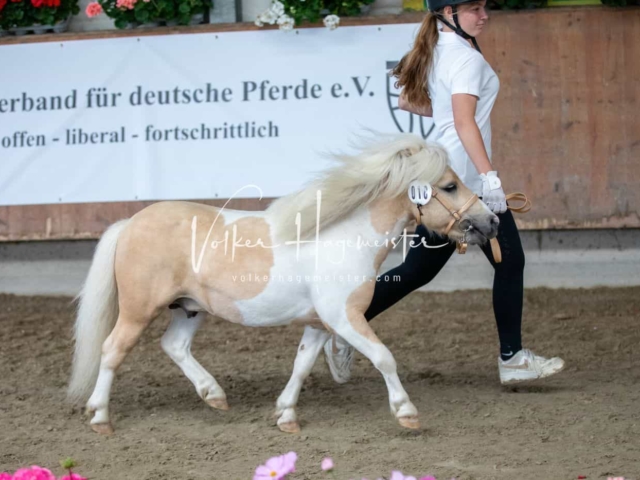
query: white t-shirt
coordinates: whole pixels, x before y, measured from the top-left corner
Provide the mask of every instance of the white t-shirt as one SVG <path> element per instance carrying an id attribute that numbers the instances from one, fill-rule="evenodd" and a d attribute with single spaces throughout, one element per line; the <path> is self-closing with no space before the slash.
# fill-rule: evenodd
<path id="1" fill-rule="evenodd" d="M 499 90 L 499 79 L 484 57 L 465 40 L 456 33 L 439 31 L 439 38 L 434 54 L 434 62 L 428 80 L 428 86 L 432 101 L 433 117 L 436 133 L 435 141 L 446 149 L 451 159 L 451 166 L 466 186 L 478 195 L 482 195 L 482 182 L 478 172 L 464 148 L 455 128 L 452 105 L 452 95 L 460 93 L 470 94 L 478 97 L 475 119 L 481 133 L 489 159 L 491 159 L 491 131 L 490 114 Z"/>

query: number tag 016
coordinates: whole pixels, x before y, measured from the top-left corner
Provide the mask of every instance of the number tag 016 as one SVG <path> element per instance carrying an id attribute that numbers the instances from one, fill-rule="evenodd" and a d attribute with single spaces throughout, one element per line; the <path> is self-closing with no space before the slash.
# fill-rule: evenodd
<path id="1" fill-rule="evenodd" d="M 431 184 L 415 181 L 410 184 L 408 191 L 408 195 L 410 199 L 414 204 L 421 205 L 426 205 L 430 200 L 432 196 L 432 189 Z"/>

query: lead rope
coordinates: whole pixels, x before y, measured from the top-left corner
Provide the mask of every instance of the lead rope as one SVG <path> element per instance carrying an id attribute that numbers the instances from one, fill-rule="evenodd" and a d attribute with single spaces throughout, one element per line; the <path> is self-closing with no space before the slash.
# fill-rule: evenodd
<path id="1" fill-rule="evenodd" d="M 524 202 L 519 206 L 507 206 L 508 209 L 515 213 L 526 213 L 530 211 L 532 205 L 524 193 L 517 192 L 505 196 L 507 201 L 511 200 Z M 502 263 L 502 255 L 500 246 L 497 238 L 490 239 L 491 250 L 495 263 Z M 471 226 L 463 232 L 463 238 L 457 242 L 457 250 L 459 254 L 465 254 L 469 245 L 466 240 L 466 233 L 473 228 Z"/>
<path id="2" fill-rule="evenodd" d="M 524 193 L 517 192 L 505 196 L 507 201 L 511 200 L 524 202 L 519 206 L 507 206 L 508 209 L 515 213 L 526 213 L 530 211 L 532 207 L 531 203 Z M 490 244 L 492 253 L 495 263 L 502 263 L 502 255 L 499 243 L 496 237 L 490 240 Z"/>

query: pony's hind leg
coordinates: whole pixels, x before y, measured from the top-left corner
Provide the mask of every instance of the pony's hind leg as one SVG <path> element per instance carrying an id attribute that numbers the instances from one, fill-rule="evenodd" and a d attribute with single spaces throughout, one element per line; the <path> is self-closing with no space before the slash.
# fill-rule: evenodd
<path id="1" fill-rule="evenodd" d="M 319 353 L 329 336 L 328 332 L 307 326 L 304 331 L 294 363 L 292 375 L 286 387 L 277 400 L 275 416 L 278 418 L 277 425 L 281 431 L 289 433 L 297 433 L 300 429 L 295 410 L 301 388 L 304 381 L 310 373 Z"/>
<path id="2" fill-rule="evenodd" d="M 103 344 L 99 373 L 95 388 L 87 403 L 87 413 L 93 414 L 90 424 L 93 430 L 102 434 L 113 434 L 113 429 L 109 415 L 109 405 L 110 393 L 115 373 L 124 360 L 126 356 L 137 343 L 146 328 L 156 316 L 142 317 L 129 316 L 121 311 L 118 317 L 115 327 Z"/>
<path id="3" fill-rule="evenodd" d="M 179 308 L 172 310 L 173 319 L 162 339 L 161 344 L 163 349 L 178 366 L 193 384 L 199 396 L 211 407 L 222 410 L 228 410 L 226 394 L 211 374 L 204 369 L 191 354 L 191 342 L 206 313 L 200 311 L 193 317 L 189 318 L 184 310 Z"/>

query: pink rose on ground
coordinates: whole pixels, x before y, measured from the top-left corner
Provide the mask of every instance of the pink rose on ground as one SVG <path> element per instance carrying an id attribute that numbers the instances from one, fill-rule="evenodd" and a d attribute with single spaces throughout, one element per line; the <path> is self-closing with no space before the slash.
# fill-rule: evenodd
<path id="1" fill-rule="evenodd" d="M 324 471 L 329 471 L 333 469 L 334 465 L 333 460 L 329 457 L 323 459 L 321 465 L 321 469 Z"/>
<path id="2" fill-rule="evenodd" d="M 87 480 L 86 478 L 74 473 L 73 472 L 71 476 L 67 475 L 60 478 L 59 480 Z"/>
<path id="3" fill-rule="evenodd" d="M 253 480 L 280 480 L 284 478 L 289 474 L 295 472 L 295 465 L 297 458 L 296 452 L 290 452 L 284 455 L 270 458 L 264 465 L 257 467 L 254 475 Z"/>
<path id="4" fill-rule="evenodd" d="M 47 469 L 37 466 L 33 466 L 29 468 L 20 469 L 13 474 L 13 480 L 56 480 L 55 476 Z"/>
<path id="5" fill-rule="evenodd" d="M 99 15 L 103 12 L 102 6 L 97 2 L 92 2 L 87 5 L 85 12 L 87 16 L 91 18 L 95 17 Z"/>

